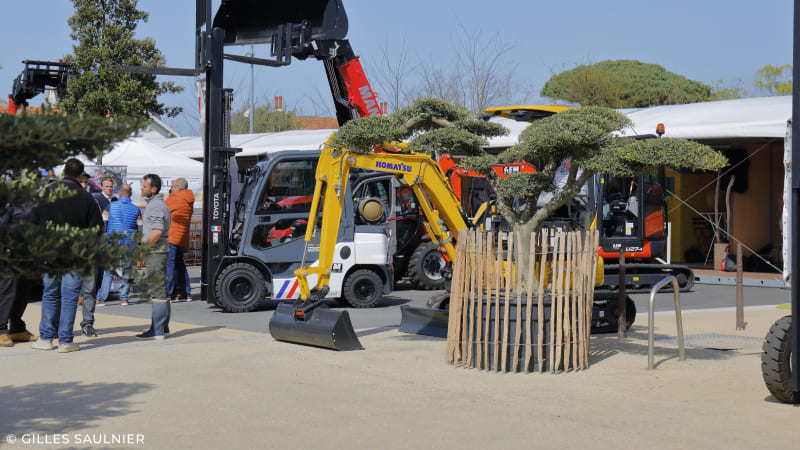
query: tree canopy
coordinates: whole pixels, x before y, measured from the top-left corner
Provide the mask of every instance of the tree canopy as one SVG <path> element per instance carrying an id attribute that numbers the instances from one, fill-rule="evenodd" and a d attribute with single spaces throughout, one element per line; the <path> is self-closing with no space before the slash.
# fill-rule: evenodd
<path id="1" fill-rule="evenodd" d="M 660 65 L 643 63 L 635 60 L 608 60 L 589 65 L 582 65 L 552 76 L 544 85 L 539 94 L 543 96 L 584 106 L 600 106 L 612 108 L 643 107 L 670 104 L 683 104 L 708 100 L 711 93 L 711 87 L 666 70 Z"/>
<path id="2" fill-rule="evenodd" d="M 274 132 L 297 129 L 299 125 L 295 122 L 296 112 L 293 110 L 275 110 L 268 104 L 266 105 L 256 105 L 254 109 L 253 126 L 253 133 L 259 133 Z M 248 105 L 232 113 L 231 124 L 231 132 L 237 134 L 242 134 L 249 133 L 250 114 Z"/>
<path id="3" fill-rule="evenodd" d="M 786 64 L 779 66 L 768 65 L 761 68 L 756 72 L 756 76 L 753 82 L 754 87 L 767 92 L 769 96 L 788 95 L 792 95 L 792 64 Z"/>
<path id="4" fill-rule="evenodd" d="M 150 113 L 158 116 L 165 114 L 171 117 L 177 115 L 182 109 L 166 107 L 156 99 L 163 93 L 179 92 L 183 89 L 172 82 L 157 82 L 154 75 L 123 72 L 112 69 L 112 65 L 151 66 L 162 66 L 167 62 L 151 38 L 135 39 L 135 31 L 138 22 L 147 20 L 149 14 L 136 8 L 139 0 L 73 0 L 76 13 L 68 21 L 72 31 L 71 38 L 78 42 L 73 47 L 73 53 L 65 57 L 66 62 L 72 63 L 65 96 L 60 99 L 60 105 L 66 112 L 81 112 L 104 116 L 123 117 L 145 117 Z"/>

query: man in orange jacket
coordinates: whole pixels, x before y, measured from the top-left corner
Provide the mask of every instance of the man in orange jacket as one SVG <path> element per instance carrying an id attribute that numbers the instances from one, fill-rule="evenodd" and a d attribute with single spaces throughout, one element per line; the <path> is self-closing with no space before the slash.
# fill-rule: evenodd
<path id="1" fill-rule="evenodd" d="M 194 202 L 194 196 L 192 191 L 188 189 L 188 181 L 184 178 L 178 178 L 173 181 L 166 203 L 171 213 L 171 225 L 168 242 L 168 249 L 169 253 L 166 270 L 167 284 L 167 290 L 172 300 L 179 299 L 192 300 L 188 271 L 184 261 L 184 254 L 189 248 L 190 226 Z"/>

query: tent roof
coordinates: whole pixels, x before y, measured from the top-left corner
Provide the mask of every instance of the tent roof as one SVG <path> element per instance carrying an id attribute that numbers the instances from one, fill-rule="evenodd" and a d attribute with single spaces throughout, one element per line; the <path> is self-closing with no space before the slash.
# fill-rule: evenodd
<path id="1" fill-rule="evenodd" d="M 719 101 L 677 105 L 668 105 L 637 109 L 622 110 L 633 122 L 633 126 L 623 130 L 623 135 L 639 135 L 655 133 L 656 127 L 661 122 L 665 127 L 664 137 L 681 138 L 698 140 L 707 139 L 764 138 L 785 138 L 787 122 L 791 117 L 791 96 L 777 96 Z"/>
<path id="2" fill-rule="evenodd" d="M 239 145 L 244 150 L 236 156 L 249 156 L 285 150 L 320 150 L 332 133 L 336 131 L 335 129 L 323 129 L 319 130 L 294 130 L 263 134 L 259 135 L 249 135 L 257 137 Z"/>
<path id="3" fill-rule="evenodd" d="M 292 130 L 279 132 L 231 135 L 231 147 L 244 149 L 236 156 L 250 156 L 284 150 L 318 150 L 336 129 L 323 129 L 321 130 Z M 203 159 L 204 153 L 202 138 L 198 137 L 177 137 L 179 138 L 152 139 L 149 141 L 171 153 L 195 159 Z"/>
<path id="4" fill-rule="evenodd" d="M 193 177 L 202 176 L 203 164 L 181 155 L 167 151 L 143 138 L 131 138 L 116 144 L 112 150 L 103 156 L 103 165 L 127 165 L 127 173 L 129 178 L 138 178 L 148 173 L 156 173 L 163 177 Z"/>

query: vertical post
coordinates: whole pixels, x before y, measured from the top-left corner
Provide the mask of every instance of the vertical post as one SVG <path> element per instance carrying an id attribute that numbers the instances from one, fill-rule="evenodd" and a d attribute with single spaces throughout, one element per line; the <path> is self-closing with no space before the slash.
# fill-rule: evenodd
<path id="1" fill-rule="evenodd" d="M 254 92 L 254 66 L 251 62 L 250 67 L 250 102 L 249 125 L 249 133 L 253 135 L 254 129 L 254 117 L 255 113 Z M 254 48 L 252 44 L 249 55 L 252 59 L 254 56 Z"/>
<path id="2" fill-rule="evenodd" d="M 671 244 L 672 239 L 671 228 L 671 222 L 667 222 L 667 237 L 666 241 L 667 245 L 667 251 L 666 260 L 667 264 L 671 264 L 671 255 L 672 251 Z"/>
<path id="3" fill-rule="evenodd" d="M 792 112 L 792 150 L 791 154 L 792 162 L 791 168 L 792 184 L 791 217 L 790 235 L 792 239 L 791 270 L 793 274 L 797 274 L 800 269 L 800 254 L 797 243 L 800 236 L 800 219 L 798 215 L 800 207 L 800 169 L 797 164 L 800 159 L 800 102 L 800 83 L 793 83 Z M 792 323 L 792 339 L 791 365 L 794 369 L 791 374 L 791 384 L 795 398 L 800 397 L 800 338 L 800 292 L 800 287 L 796 279 L 793 275 L 791 285 Z M 800 0 L 795 0 L 794 7 L 793 56 L 793 79 L 797 80 L 800 75 L 800 48 L 798 44 L 800 40 Z"/>
<path id="4" fill-rule="evenodd" d="M 203 244 L 201 278 L 201 296 L 210 303 L 214 302 L 216 293 L 209 287 L 213 286 L 211 278 L 215 276 L 224 252 L 224 240 L 227 236 L 224 231 L 227 224 L 222 211 L 223 199 L 227 199 L 227 191 L 224 178 L 226 176 L 227 158 L 226 153 L 219 151 L 224 147 L 223 92 L 223 64 L 224 30 L 217 28 L 207 32 L 206 44 L 208 49 L 206 65 L 206 110 L 203 191 Z"/>
<path id="5" fill-rule="evenodd" d="M 745 326 L 743 308 L 743 279 L 742 256 L 742 246 L 740 241 L 737 245 L 737 251 L 736 262 L 737 266 L 736 287 L 736 330 L 744 330 Z"/>
<path id="6" fill-rule="evenodd" d="M 626 314 L 627 305 L 626 304 L 626 291 L 625 287 L 626 283 L 625 268 L 625 253 L 623 248 L 619 253 L 619 279 L 618 283 L 619 288 L 618 307 L 618 338 L 622 339 L 627 338 L 626 325 L 627 321 Z"/>

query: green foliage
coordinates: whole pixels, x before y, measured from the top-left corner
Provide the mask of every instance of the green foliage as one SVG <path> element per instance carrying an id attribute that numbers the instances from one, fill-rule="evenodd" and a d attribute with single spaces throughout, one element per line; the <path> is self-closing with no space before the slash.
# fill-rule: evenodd
<path id="1" fill-rule="evenodd" d="M 412 150 L 419 152 L 430 154 L 434 154 L 438 152 L 447 152 L 456 154 L 476 155 L 482 153 L 482 147 L 488 145 L 488 140 L 485 138 L 472 133 L 468 130 L 450 127 L 431 130 L 413 138 L 409 143 Z"/>
<path id="2" fill-rule="evenodd" d="M 174 116 L 181 112 L 181 108 L 167 108 L 156 99 L 161 94 L 179 92 L 183 89 L 172 82 L 156 82 L 155 75 L 127 73 L 110 69 L 111 65 L 154 66 L 163 66 L 166 61 L 151 38 L 138 39 L 134 38 L 137 22 L 148 20 L 148 13 L 137 9 L 138 0 L 73 0 L 75 13 L 68 21 L 72 31 L 71 38 L 79 43 L 73 46 L 73 54 L 67 55 L 65 60 L 73 65 L 68 78 L 66 94 L 60 101 L 60 105 L 66 112 L 83 112 L 96 115 L 111 116 L 147 117 L 148 114 Z"/>
<path id="3" fill-rule="evenodd" d="M 792 64 L 785 64 L 780 66 L 766 65 L 758 70 L 753 83 L 756 88 L 766 91 L 769 96 L 792 95 Z"/>
<path id="4" fill-rule="evenodd" d="M 722 78 L 712 83 L 712 88 L 711 95 L 709 99 L 713 101 L 720 100 L 725 100 L 745 98 L 748 97 L 748 93 L 745 89 L 741 87 L 742 81 L 741 79 L 737 79 L 736 85 L 732 87 L 724 87 Z"/>
<path id="5" fill-rule="evenodd" d="M 692 141 L 664 138 L 659 139 L 639 140 L 614 136 L 614 132 L 621 130 L 630 124 L 629 118 L 616 111 L 600 107 L 586 107 L 572 109 L 534 122 L 520 134 L 520 143 L 497 156 L 497 162 L 525 161 L 536 166 L 538 170 L 536 174 L 516 174 L 504 179 L 492 176 L 487 170 L 491 164 L 488 158 L 469 158 L 462 165 L 490 175 L 488 181 L 498 194 L 498 203 L 503 214 L 510 223 L 527 224 L 536 230 L 549 215 L 575 195 L 594 173 L 610 173 L 618 175 L 633 175 L 661 166 L 702 170 L 713 170 L 726 166 L 727 162 L 723 156 L 709 147 Z M 508 207 L 520 195 L 537 200 L 544 191 L 553 194 L 542 209 L 538 211 L 531 207 L 516 210 Z M 565 185 L 556 186 L 555 177 L 559 168 L 565 160 L 570 161 L 570 170 Z"/>
<path id="6" fill-rule="evenodd" d="M 142 119 L 123 118 L 119 119 L 109 119 L 92 115 L 59 113 L 51 114 L 46 111 L 42 114 L 32 114 L 0 115 L 0 159 L 3 169 L 10 170 L 15 172 L 26 168 L 50 168 L 63 163 L 65 159 L 83 154 L 90 159 L 100 155 L 103 151 L 112 147 L 114 143 L 124 139 L 133 133 L 145 123 Z"/>
<path id="7" fill-rule="evenodd" d="M 522 132 L 519 139 L 520 143 L 510 148 L 499 156 L 499 160 L 504 162 L 525 161 L 536 165 L 540 160 L 554 159 L 560 161 L 567 159 L 585 159 L 597 153 L 611 141 L 611 132 L 622 129 L 630 123 L 629 119 L 617 111 L 600 107 L 574 108 L 536 121 Z"/>
<path id="8" fill-rule="evenodd" d="M 711 93 L 711 87 L 665 70 L 662 66 L 631 60 L 617 60 L 615 61 L 604 61 L 591 65 L 582 65 L 555 75 L 546 82 L 540 93 L 543 96 L 587 106 L 601 106 L 613 108 L 636 107 L 643 107 L 668 104 L 682 104 L 708 100 Z"/>
<path id="9" fill-rule="evenodd" d="M 444 100 L 429 98 L 415 100 L 410 106 L 398 110 L 391 115 L 402 124 L 406 124 L 414 118 L 414 122 L 409 131 L 425 130 L 424 131 L 438 128 L 442 126 L 441 121 L 446 121 L 452 123 L 457 121 L 469 119 L 470 115 L 466 108 L 458 106 Z"/>
<path id="10" fill-rule="evenodd" d="M 459 162 L 459 166 L 468 169 L 485 176 L 490 176 L 493 172 L 493 166 L 498 163 L 496 155 L 485 154 L 469 157 L 464 159 Z"/>
<path id="11" fill-rule="evenodd" d="M 295 120 L 296 114 L 294 110 L 289 111 L 281 110 L 273 110 L 270 105 L 258 105 L 254 108 L 253 127 L 253 133 L 261 133 L 274 132 L 298 129 L 298 125 Z M 245 115 L 250 107 L 246 106 L 241 109 L 233 113 L 231 120 L 231 129 L 233 134 L 248 134 L 250 129 L 249 125 L 250 121 L 249 115 Z"/>
<path id="12" fill-rule="evenodd" d="M 487 145 L 486 137 L 507 134 L 508 130 L 500 125 L 469 119 L 469 113 L 462 107 L 453 105 L 447 101 L 435 99 L 416 100 L 411 106 L 399 110 L 387 116 L 373 116 L 361 118 L 347 122 L 333 136 L 332 145 L 337 148 L 346 148 L 352 152 L 365 154 L 371 152 L 376 146 L 381 147 L 389 143 L 402 141 L 414 136 L 409 143 L 411 150 L 432 154 L 443 151 L 460 154 L 476 155 L 483 151 L 481 147 Z"/>
<path id="13" fill-rule="evenodd" d="M 388 116 L 372 116 L 359 118 L 346 123 L 332 136 L 331 145 L 336 148 L 345 148 L 355 153 L 367 154 L 373 151 L 375 146 L 381 146 L 385 143 L 404 140 L 411 134 L 393 114 Z"/>
<path id="14" fill-rule="evenodd" d="M 584 169 L 596 172 L 612 173 L 616 175 L 631 176 L 650 169 L 654 167 L 665 166 L 681 169 L 706 170 L 717 170 L 728 165 L 727 159 L 720 153 L 707 146 L 694 141 L 689 141 L 682 139 L 666 138 L 638 140 L 616 137 L 606 150 L 585 162 Z"/>
<path id="15" fill-rule="evenodd" d="M 478 136 L 489 137 L 505 136 L 509 134 L 509 130 L 498 123 L 483 120 L 468 119 L 464 120 L 459 120 L 452 122 L 456 127 L 467 131 Z"/>

